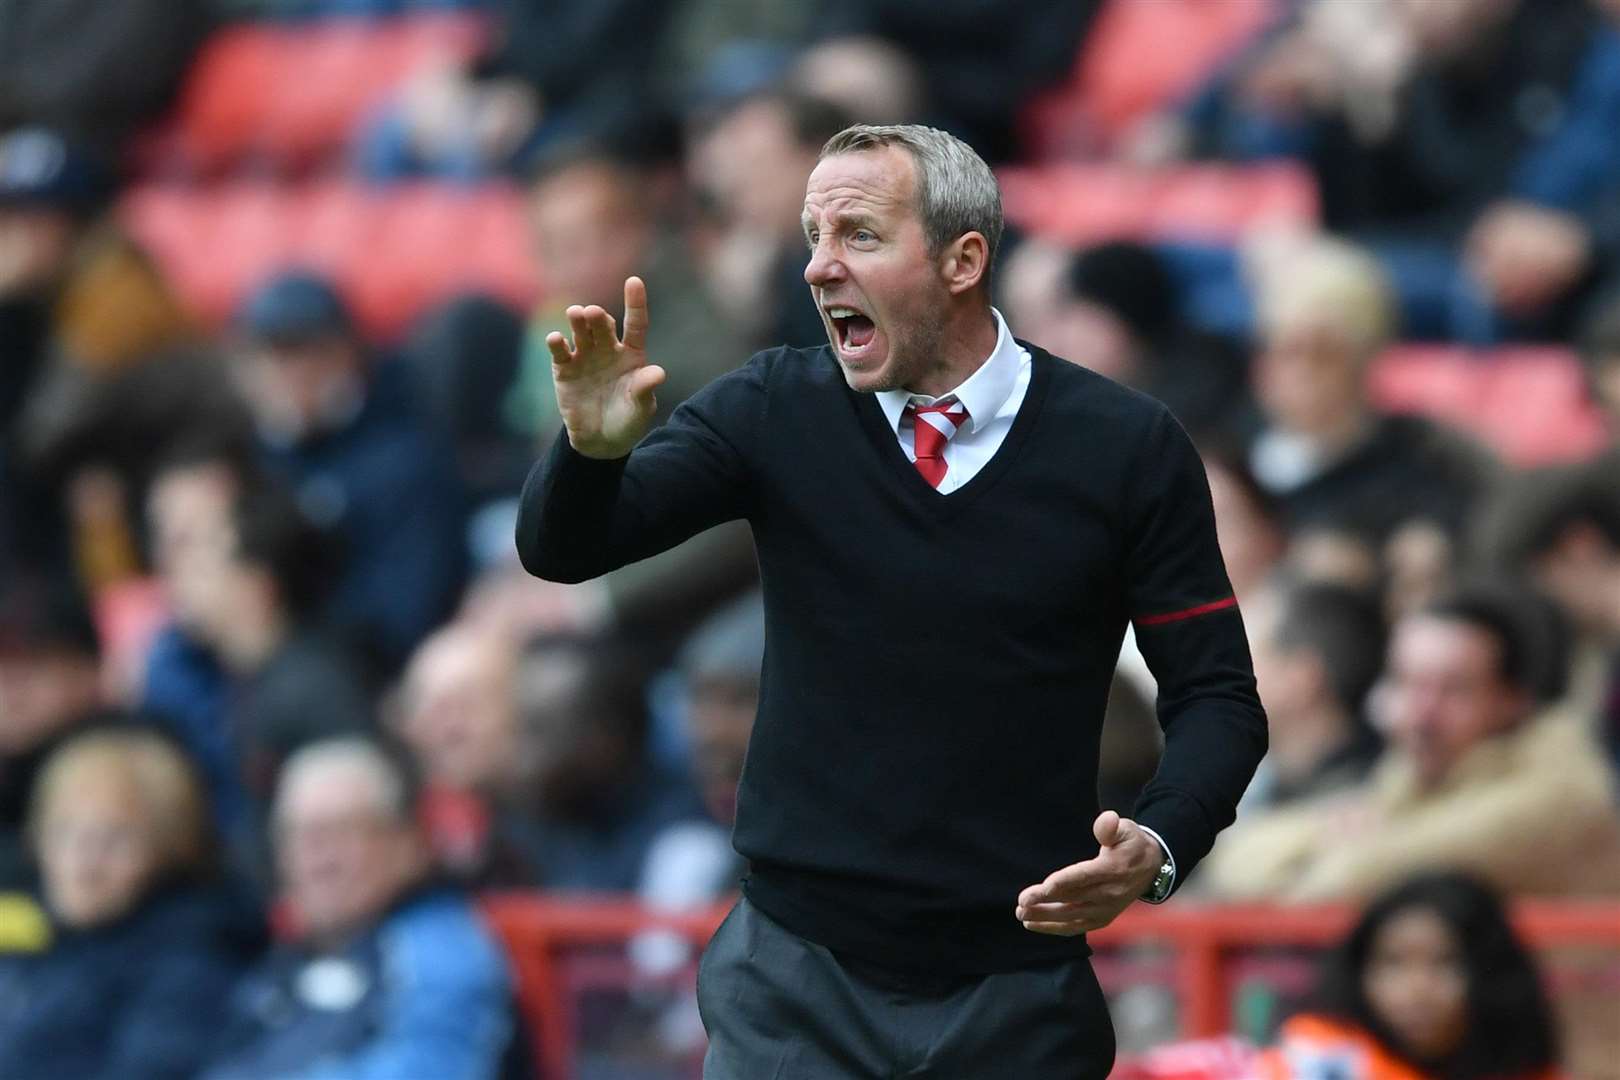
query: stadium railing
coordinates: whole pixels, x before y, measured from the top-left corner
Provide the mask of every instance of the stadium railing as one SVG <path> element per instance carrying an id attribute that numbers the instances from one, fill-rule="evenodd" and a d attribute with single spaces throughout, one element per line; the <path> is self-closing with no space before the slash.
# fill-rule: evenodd
<path id="1" fill-rule="evenodd" d="M 701 947 L 714 932 L 730 905 L 685 912 L 655 911 L 624 897 L 574 897 L 563 899 L 528 893 L 502 893 L 485 898 L 486 915 L 508 949 L 517 979 L 520 1004 L 546 1078 L 573 1077 L 576 1043 L 571 981 L 563 970 L 564 954 L 572 950 L 622 945 L 648 930 L 670 931 Z M 1348 906 L 1212 905 L 1188 901 L 1163 907 L 1136 906 L 1089 939 L 1101 955 L 1143 944 L 1170 951 L 1168 984 L 1177 999 L 1182 1037 L 1214 1037 L 1232 1030 L 1233 968 L 1241 954 L 1267 948 L 1320 949 L 1337 941 L 1347 930 L 1356 912 Z M 1589 901 L 1522 901 L 1514 907 L 1515 924 L 1537 951 L 1575 947 L 1599 951 L 1620 950 L 1620 903 Z"/>

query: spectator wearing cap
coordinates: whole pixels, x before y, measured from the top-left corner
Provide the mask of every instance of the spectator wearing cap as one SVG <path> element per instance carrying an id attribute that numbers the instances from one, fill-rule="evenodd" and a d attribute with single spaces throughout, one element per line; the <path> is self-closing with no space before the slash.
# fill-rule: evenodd
<path id="1" fill-rule="evenodd" d="M 218 1034 L 208 1080 L 298 1077 L 307 1080 L 495 1077 L 523 1051 L 514 1042 L 514 1015 L 508 971 L 501 951 L 466 896 L 436 883 L 416 816 L 418 788 L 405 761 L 368 739 L 340 738 L 309 745 L 289 760 L 278 785 L 274 813 L 274 836 L 282 886 L 299 931 L 240 985 L 230 1004 L 230 1018 Z"/>
<path id="2" fill-rule="evenodd" d="M 29 794 L 36 774 L 54 746 L 92 712 L 100 700 L 99 670 L 100 643 L 83 600 L 69 585 L 46 581 L 12 578 L 0 592 L 0 891 L 24 887 L 33 880 L 33 867 L 24 836 Z"/>
<path id="3" fill-rule="evenodd" d="M 327 609 L 383 673 L 395 672 L 415 645 L 449 613 L 463 580 L 466 558 L 462 532 L 464 507 L 451 453 L 431 439 L 394 381 L 395 368 L 373 362 L 345 303 L 327 280 L 296 270 L 270 279 L 248 298 L 238 315 L 239 353 L 234 370 L 255 420 L 266 465 L 293 486 L 303 510 L 318 526 L 335 530 L 345 539 L 345 570 L 335 585 Z"/>
<path id="4" fill-rule="evenodd" d="M 136 365 L 189 338 L 190 331 L 179 304 L 153 265 L 119 228 L 108 211 L 115 188 L 110 170 L 95 155 L 54 131 L 30 126 L 0 136 L 0 571 L 7 561 L 32 569 L 64 570 L 85 529 L 69 530 L 60 489 L 39 473 L 24 450 L 46 436 L 63 398 L 98 377 Z"/>
<path id="5" fill-rule="evenodd" d="M 1620 891 L 1620 821 L 1613 813 L 1617 778 L 1593 740 L 1587 718 L 1557 705 L 1538 705 L 1532 688 L 1544 679 L 1543 668 L 1562 665 L 1565 658 L 1545 655 L 1516 595 L 1477 589 L 1458 593 L 1401 619 L 1392 635 L 1383 683 L 1375 693 L 1379 722 L 1390 744 L 1364 786 L 1253 816 L 1226 832 L 1203 867 L 1203 886 L 1223 898 L 1318 901 L 1365 898 L 1413 873 L 1448 867 L 1474 872 L 1512 895 L 1613 894 Z"/>

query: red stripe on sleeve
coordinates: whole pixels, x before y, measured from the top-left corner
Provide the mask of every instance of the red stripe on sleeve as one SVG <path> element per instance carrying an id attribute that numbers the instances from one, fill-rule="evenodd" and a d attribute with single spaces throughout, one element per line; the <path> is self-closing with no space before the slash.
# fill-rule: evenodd
<path id="1" fill-rule="evenodd" d="M 1173 612 L 1135 618 L 1134 623 L 1140 627 L 1153 626 L 1182 620 L 1215 612 L 1236 606 L 1237 602 L 1235 596 L 1230 596 L 1224 599 Z"/>

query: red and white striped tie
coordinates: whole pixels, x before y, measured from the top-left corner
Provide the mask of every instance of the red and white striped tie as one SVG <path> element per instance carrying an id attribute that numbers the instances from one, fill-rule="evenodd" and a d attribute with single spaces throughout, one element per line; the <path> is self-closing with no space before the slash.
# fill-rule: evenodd
<path id="1" fill-rule="evenodd" d="M 946 444 L 968 420 L 968 413 L 964 405 L 954 399 L 930 405 L 918 405 L 911 403 L 906 406 L 906 413 L 914 419 L 914 432 L 915 465 L 922 477 L 933 487 L 937 489 L 947 473 L 948 467 L 944 457 Z"/>

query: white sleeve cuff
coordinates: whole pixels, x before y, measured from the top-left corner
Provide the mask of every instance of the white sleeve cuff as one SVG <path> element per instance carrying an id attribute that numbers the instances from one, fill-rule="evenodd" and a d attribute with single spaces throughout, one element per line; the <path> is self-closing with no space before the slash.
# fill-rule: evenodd
<path id="1" fill-rule="evenodd" d="M 1173 854 L 1161 836 L 1154 830 L 1137 822 L 1137 827 L 1153 838 L 1158 844 L 1171 867 L 1170 886 L 1169 892 L 1173 892 L 1177 874 L 1176 862 Z M 1143 898 L 1145 902 L 1156 904 L 1162 903 L 1168 898 L 1168 894 L 1164 899 L 1155 900 Z"/>

